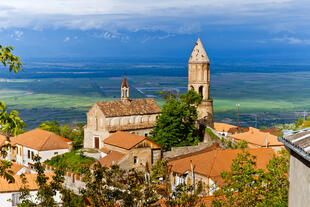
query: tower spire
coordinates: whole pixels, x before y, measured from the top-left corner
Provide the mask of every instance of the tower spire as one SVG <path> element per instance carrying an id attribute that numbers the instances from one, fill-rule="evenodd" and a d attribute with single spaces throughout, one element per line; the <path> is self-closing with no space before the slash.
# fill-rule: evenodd
<path id="1" fill-rule="evenodd" d="M 200 39 L 200 33 L 198 37 L 198 38 L 195 44 L 195 46 L 189 59 L 188 63 L 206 63 L 208 64 L 210 62 L 206 52 Z"/>
<path id="2" fill-rule="evenodd" d="M 121 100 L 123 101 L 127 101 L 131 100 L 129 98 L 129 86 L 125 73 L 124 76 L 121 86 Z"/>

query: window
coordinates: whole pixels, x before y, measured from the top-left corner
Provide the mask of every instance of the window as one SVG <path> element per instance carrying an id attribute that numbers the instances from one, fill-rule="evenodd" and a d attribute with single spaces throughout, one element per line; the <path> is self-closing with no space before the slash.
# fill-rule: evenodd
<path id="1" fill-rule="evenodd" d="M 28 159 L 30 159 L 30 150 L 28 150 Z"/>
<path id="2" fill-rule="evenodd" d="M 136 156 L 134 156 L 134 161 L 133 159 L 135 165 L 136 164 L 138 163 L 138 157 Z"/>
<path id="3" fill-rule="evenodd" d="M 19 150 L 18 152 L 19 148 L 17 146 L 16 150 L 16 154 L 18 154 Z"/>
<path id="4" fill-rule="evenodd" d="M 22 155 L 22 149 L 21 147 L 19 151 L 20 155 Z"/>
<path id="5" fill-rule="evenodd" d="M 148 135 L 148 133 L 145 133 L 145 137 L 149 136 Z"/>
<path id="6" fill-rule="evenodd" d="M 17 205 L 19 202 L 20 197 L 20 193 L 12 193 L 12 206 L 17 206 Z"/>
<path id="7" fill-rule="evenodd" d="M 54 155 L 58 155 L 58 152 L 54 152 Z"/>
<path id="8" fill-rule="evenodd" d="M 31 152 L 31 159 L 34 160 L 34 152 Z"/>

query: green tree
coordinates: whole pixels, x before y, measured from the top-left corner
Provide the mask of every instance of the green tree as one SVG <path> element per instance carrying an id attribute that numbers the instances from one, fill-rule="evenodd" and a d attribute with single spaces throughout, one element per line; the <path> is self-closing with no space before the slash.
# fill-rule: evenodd
<path id="1" fill-rule="evenodd" d="M 16 74 L 18 71 L 22 71 L 22 65 L 21 58 L 12 54 L 12 51 L 15 49 L 11 46 L 3 47 L 0 43 L 0 60 L 2 63 L 4 67 L 9 67 L 9 71 L 12 72 L 13 70 Z"/>
<path id="2" fill-rule="evenodd" d="M 255 207 L 270 206 L 288 206 L 288 179 L 287 175 L 288 167 L 288 159 L 287 152 L 282 152 L 271 160 L 268 165 L 266 170 L 258 169 L 256 167 L 256 157 L 251 155 L 248 151 L 244 151 L 238 155 L 237 158 L 233 160 L 231 171 L 227 172 L 222 172 L 222 177 L 224 181 L 224 185 L 220 189 L 215 192 L 215 199 L 212 204 L 214 207 L 231 206 L 229 207 L 238 206 L 251 206 Z"/>
<path id="3" fill-rule="evenodd" d="M 25 125 L 25 123 L 21 120 L 19 116 L 19 112 L 14 110 L 10 112 L 8 112 L 5 104 L 0 101 L 0 129 L 1 133 L 7 138 L 8 144 L 3 145 L 0 149 L 1 155 L 4 157 L 6 157 L 9 149 L 11 148 L 10 139 L 8 139 L 12 136 L 16 136 L 19 132 L 20 133 Z M 22 71 L 22 64 L 19 57 L 12 54 L 13 48 L 12 46 L 2 47 L 4 46 L 0 45 L 0 61 L 4 67 L 9 67 L 10 72 L 14 71 L 16 74 L 18 71 Z M 4 160 L 0 160 L 0 176 L 3 177 L 9 181 L 13 182 L 14 180 L 11 169 L 9 170 L 12 164 L 10 161 Z"/>
<path id="4" fill-rule="evenodd" d="M 151 139 L 162 146 L 162 149 L 167 150 L 171 149 L 171 147 L 195 145 L 199 143 L 198 131 L 195 125 L 197 120 L 197 107 L 201 102 L 201 96 L 193 90 L 189 90 L 185 95 L 181 95 L 179 99 L 168 98 L 162 109 L 162 111 L 157 120 L 153 130 L 151 131 L 150 136 Z"/>

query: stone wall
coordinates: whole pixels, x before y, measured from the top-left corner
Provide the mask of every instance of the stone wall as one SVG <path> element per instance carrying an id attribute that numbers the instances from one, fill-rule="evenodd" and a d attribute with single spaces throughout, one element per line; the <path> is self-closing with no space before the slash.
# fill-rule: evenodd
<path id="1" fill-rule="evenodd" d="M 289 191 L 289 207 L 302 207 L 307 206 L 310 202 L 310 162 L 305 160 L 297 154 L 291 150 L 290 159 L 289 181 L 290 182 Z"/>
<path id="2" fill-rule="evenodd" d="M 200 151 L 208 147 L 212 146 L 213 143 L 209 142 L 202 142 L 195 146 L 191 146 L 179 147 L 175 147 L 171 148 L 171 151 L 164 152 L 163 154 L 163 158 L 166 159 L 170 159 L 181 155 L 185 155 L 186 154 L 195 152 Z"/>

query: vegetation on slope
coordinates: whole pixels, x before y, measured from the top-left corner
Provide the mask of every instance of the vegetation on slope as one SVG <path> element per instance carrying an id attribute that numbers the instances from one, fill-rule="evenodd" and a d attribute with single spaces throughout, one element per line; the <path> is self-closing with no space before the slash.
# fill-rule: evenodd
<path id="1" fill-rule="evenodd" d="M 93 158 L 85 156 L 79 151 L 73 150 L 73 151 L 58 155 L 50 159 L 45 161 L 46 164 L 56 167 L 66 166 L 71 172 L 74 172 L 80 174 L 83 172 L 83 169 L 89 169 L 89 168 L 96 160 Z"/>

